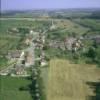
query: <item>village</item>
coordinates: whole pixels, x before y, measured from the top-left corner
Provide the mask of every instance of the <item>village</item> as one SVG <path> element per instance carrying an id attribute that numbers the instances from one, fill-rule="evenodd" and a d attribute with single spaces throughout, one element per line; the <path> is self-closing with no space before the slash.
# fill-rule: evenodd
<path id="1" fill-rule="evenodd" d="M 0 100 L 100 100 L 100 0 L 58 0 L 0 0 L 0 42 Z"/>
<path id="2" fill-rule="evenodd" d="M 6 55 L 7 59 L 12 62 L 12 65 L 8 66 L 7 68 L 0 71 L 0 75 L 4 75 L 19 76 L 29 76 L 31 75 L 27 74 L 27 68 L 34 66 L 36 61 L 38 61 L 41 67 L 42 66 L 46 66 L 48 63 L 48 61 L 46 61 L 46 56 L 44 48 L 45 48 L 45 44 L 47 46 L 46 42 L 47 38 L 46 40 L 47 33 L 48 31 L 52 31 L 56 29 L 57 27 L 54 23 L 52 19 L 51 24 L 51 25 L 49 29 L 48 30 L 44 30 L 42 33 L 41 30 L 39 32 L 33 31 L 35 30 L 30 29 L 28 34 L 26 36 L 24 42 L 25 46 L 26 44 L 27 46 L 28 47 L 22 50 L 12 50 L 8 51 L 8 55 Z M 78 39 L 74 37 L 66 37 L 64 41 L 54 40 L 50 40 L 48 43 L 48 47 L 53 48 L 61 48 L 59 49 L 64 50 L 68 49 L 66 50 L 77 52 L 78 49 L 83 48 L 82 37 L 78 38 Z M 9 30 L 9 33 L 14 33 L 18 32 L 18 29 L 17 28 L 13 28 Z M 36 59 L 35 50 L 38 50 L 38 48 L 40 52 L 37 58 Z"/>
<path id="3" fill-rule="evenodd" d="M 50 68 L 53 68 L 51 62 L 56 63 L 56 61 L 59 61 L 57 62 L 58 65 L 53 65 L 55 69 L 55 66 L 59 66 L 60 69 L 62 70 L 61 67 L 65 66 L 66 69 L 69 68 L 69 69 L 72 68 L 72 66 L 75 66 L 73 68 L 77 68 L 77 66 L 81 66 L 81 64 L 83 64 L 82 66 L 84 66 L 84 64 L 87 64 L 86 66 L 88 67 L 88 64 L 93 62 L 93 61 L 94 60 L 94 62 L 97 60 L 98 61 L 98 58 L 94 59 L 95 56 L 95 52 L 94 52 L 97 48 L 98 45 L 100 44 L 100 35 L 84 35 L 83 33 L 82 35 L 77 35 L 78 33 L 67 31 L 69 23 L 68 25 L 69 20 L 65 23 L 65 20 L 59 19 L 56 20 L 55 19 L 49 19 L 46 17 L 45 22 L 43 18 L 44 18 L 44 15 L 42 19 L 39 20 L 39 21 L 35 22 L 41 24 L 42 23 L 42 27 L 36 27 L 36 26 L 34 26 L 35 28 L 32 27 L 32 25 L 28 26 L 27 27 L 25 26 L 24 27 L 20 26 L 20 27 L 11 27 L 11 28 L 9 28 L 6 31 L 7 34 L 11 36 L 14 36 L 14 35 L 19 38 L 20 37 L 16 48 L 7 50 L 7 53 L 4 54 L 5 58 L 7 59 L 8 62 L 7 66 L 5 65 L 5 67 L 4 68 L 0 69 L 0 75 L 1 77 L 11 78 L 13 79 L 16 78 L 20 79 L 31 80 L 31 85 L 30 85 L 26 88 L 26 87 L 19 87 L 19 91 L 29 91 L 33 93 L 31 94 L 33 99 L 33 100 L 42 100 L 42 96 L 45 97 L 46 93 L 46 89 L 48 85 L 49 73 Z M 61 65 L 59 66 L 60 58 L 62 63 L 65 63 L 64 65 Z M 66 72 L 70 74 L 71 71 Z M 86 73 L 86 75 L 92 75 L 92 74 L 88 74 Z M 80 74 L 84 73 L 84 70 L 83 71 L 82 73 L 80 72 Z M 57 71 L 59 71 L 59 69 L 56 69 Z M 42 20 L 43 22 L 40 21 L 40 20 Z M 56 60 L 56 59 L 59 59 L 59 60 Z M 98 72 L 97 72 L 97 75 L 98 75 Z M 43 99 L 43 100 L 46 100 L 46 99 Z M 51 90 L 52 88 L 50 87 Z M 93 56 L 91 56 L 93 54 Z M 65 61 L 63 62 L 63 60 Z M 69 61 L 71 62 L 69 63 Z M 69 64 L 67 65 L 67 63 Z M 91 66 L 90 64 L 89 66 Z M 86 69 L 83 67 L 84 69 Z M 76 69 L 74 69 L 76 71 Z M 56 73 L 56 71 L 54 73 Z M 63 73 L 61 75 L 63 75 Z M 35 23 L 34 21 L 32 23 L 34 22 Z M 40 23 L 39 22 L 40 21 Z M 54 60 L 54 62 L 53 61 Z M 81 68 L 79 67 L 81 69 Z M 52 76 L 52 74 L 51 75 Z M 95 76 L 96 77 L 96 75 Z"/>

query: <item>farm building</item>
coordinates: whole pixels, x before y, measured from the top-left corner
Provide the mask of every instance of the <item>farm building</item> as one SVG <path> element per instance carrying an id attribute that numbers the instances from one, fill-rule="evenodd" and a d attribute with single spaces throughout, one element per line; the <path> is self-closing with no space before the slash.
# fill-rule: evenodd
<path id="1" fill-rule="evenodd" d="M 19 50 L 11 50 L 13 51 L 8 51 L 8 53 L 7 58 L 10 59 L 15 59 L 20 58 L 21 52 L 23 51 Z"/>

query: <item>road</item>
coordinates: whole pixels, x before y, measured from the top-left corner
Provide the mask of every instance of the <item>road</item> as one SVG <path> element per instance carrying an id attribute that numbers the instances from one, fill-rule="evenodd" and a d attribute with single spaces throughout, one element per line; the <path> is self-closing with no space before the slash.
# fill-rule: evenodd
<path id="1" fill-rule="evenodd" d="M 32 60 L 32 65 L 36 64 L 35 63 L 35 46 L 34 42 L 31 41 L 30 46 L 25 50 L 23 51 L 28 52 L 29 52 L 30 56 L 31 54 Z"/>

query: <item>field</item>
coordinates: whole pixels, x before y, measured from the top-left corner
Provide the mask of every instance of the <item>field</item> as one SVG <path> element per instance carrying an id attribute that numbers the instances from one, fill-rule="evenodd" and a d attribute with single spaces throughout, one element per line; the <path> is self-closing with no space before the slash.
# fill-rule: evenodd
<path id="1" fill-rule="evenodd" d="M 81 64 L 83 65 L 76 64 L 72 64 L 68 61 L 64 60 L 61 60 L 55 59 L 50 61 L 50 65 L 48 78 L 47 95 L 47 100 L 88 100 L 89 97 L 95 96 L 95 92 L 94 94 L 92 87 L 91 89 L 89 85 L 88 84 L 88 83 L 97 82 L 100 77 L 100 69 L 98 69 L 94 66 L 96 65 L 91 65 Z"/>
<path id="2" fill-rule="evenodd" d="M 85 27 L 87 27 L 91 29 L 93 31 L 100 31 L 100 19 L 92 19 L 87 18 L 83 19 L 74 19 L 75 22 Z"/>
<path id="3" fill-rule="evenodd" d="M 1 20 L 0 21 L 0 29 L 1 27 L 0 33 L 6 33 L 7 29 L 12 28 L 17 28 L 15 27 L 20 28 L 33 28 L 37 29 L 38 28 L 42 28 L 43 26 L 47 26 L 48 22 L 49 21 L 37 21 L 30 19 L 32 20 L 27 19 L 23 20 L 24 19 L 20 20 L 16 20 L 16 17 L 15 19 Z"/>
<path id="4" fill-rule="evenodd" d="M 72 33 L 73 32 L 79 34 L 77 35 L 81 35 L 85 33 L 90 29 L 88 28 L 87 28 L 75 23 L 70 20 L 66 20 L 68 19 L 62 21 L 58 21 L 57 24 L 57 25 L 60 29 L 60 27 L 65 28 L 68 32 Z"/>
<path id="5" fill-rule="evenodd" d="M 31 81 L 28 80 L 24 78 L 18 78 L 8 77 L 4 77 L 0 76 L 0 100 L 33 100 L 31 97 L 30 93 L 28 92 L 30 91 L 20 91 L 19 89 L 22 87 L 26 87 L 31 84 Z"/>

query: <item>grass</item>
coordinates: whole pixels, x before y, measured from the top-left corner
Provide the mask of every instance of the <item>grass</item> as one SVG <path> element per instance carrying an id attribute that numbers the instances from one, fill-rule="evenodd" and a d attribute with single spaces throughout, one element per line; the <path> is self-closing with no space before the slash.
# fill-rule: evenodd
<path id="1" fill-rule="evenodd" d="M 100 75 L 100 69 L 97 69 L 95 65 L 81 64 L 71 64 L 69 61 L 56 59 L 52 59 L 50 62 L 50 66 L 48 74 L 49 74 L 48 77 L 47 94 L 47 100 L 87 100 L 85 99 L 89 100 L 87 98 L 87 96 L 93 96 L 96 94 L 93 91 L 86 83 L 89 82 L 99 81 Z"/>
<path id="2" fill-rule="evenodd" d="M 0 76 L 0 100 L 33 100 L 31 97 L 30 93 L 28 92 L 30 91 L 20 91 L 19 88 L 28 86 L 29 84 L 30 86 L 31 81 L 28 80 L 24 78 L 15 78 L 7 76 L 7 77 Z"/>
<path id="3" fill-rule="evenodd" d="M 98 19 L 90 19 L 87 18 L 83 19 L 76 19 L 74 20 L 75 22 L 80 24 L 86 27 L 92 28 L 91 29 L 96 31 L 100 31 L 100 20 Z"/>
<path id="4" fill-rule="evenodd" d="M 60 21 L 57 22 L 58 27 L 61 28 L 61 27 L 67 29 L 65 30 L 71 33 L 73 32 L 79 34 L 77 35 L 81 35 L 85 33 L 90 29 L 85 27 L 84 27 L 78 24 L 73 22 L 74 21 L 66 20 L 62 22 Z"/>
<path id="5" fill-rule="evenodd" d="M 20 40 L 20 36 L 19 39 L 17 36 L 16 38 L 5 36 L 7 37 L 2 37 L 1 35 L 0 40 L 0 51 L 7 50 L 11 49 L 9 50 L 13 49 L 17 49 L 16 48 Z M 13 42 L 12 43 L 12 41 L 13 41 Z"/>
<path id="6" fill-rule="evenodd" d="M 6 64 L 7 65 L 8 60 L 7 59 L 3 57 L 4 58 L 0 57 L 0 71 L 2 67 L 3 68 Z"/>
<path id="7" fill-rule="evenodd" d="M 15 20 L 9 19 L 11 20 L 0 20 L 0 30 L 1 28 L 0 33 L 2 34 L 3 32 L 3 34 L 7 33 L 7 29 L 14 28 L 14 27 L 21 28 L 19 27 L 24 28 L 37 28 L 35 29 L 39 28 L 43 28 L 45 25 L 45 27 L 50 23 L 47 21 L 36 21 L 22 20 Z"/>

